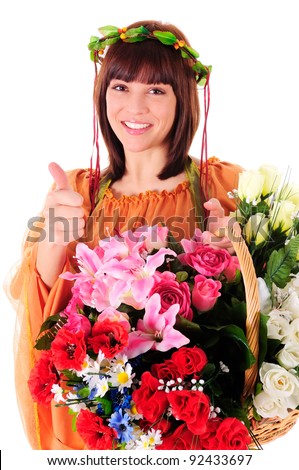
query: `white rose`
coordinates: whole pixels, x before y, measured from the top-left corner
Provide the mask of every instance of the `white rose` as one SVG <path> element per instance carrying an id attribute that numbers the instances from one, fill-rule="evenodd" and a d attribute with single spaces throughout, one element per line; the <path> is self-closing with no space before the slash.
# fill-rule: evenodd
<path id="1" fill-rule="evenodd" d="M 288 416 L 288 410 L 284 400 L 270 395 L 264 391 L 255 396 L 253 400 L 253 404 L 257 410 L 258 414 L 264 418 L 268 418 L 279 417 L 283 419 Z"/>
<path id="2" fill-rule="evenodd" d="M 278 361 L 281 366 L 288 370 L 297 367 L 299 364 L 299 343 L 296 343 L 290 342 L 286 344 L 282 350 L 280 350 L 276 357 Z"/>
<path id="3" fill-rule="evenodd" d="M 283 343 L 294 342 L 298 344 L 299 344 L 299 318 L 297 318 L 291 322 L 289 326 L 289 332 L 283 339 Z"/>
<path id="4" fill-rule="evenodd" d="M 295 291 L 298 297 L 299 297 L 299 273 L 295 275 L 293 274 L 291 274 L 291 279 L 289 283 L 287 284 L 283 290 L 284 291 L 288 292 L 289 290 L 291 291 Z"/>
<path id="5" fill-rule="evenodd" d="M 257 171 L 253 170 L 251 171 L 243 171 L 239 176 L 239 181 L 237 190 L 239 198 L 248 202 L 251 202 L 258 199 L 261 194 L 264 182 L 264 175 Z"/>
<path id="6" fill-rule="evenodd" d="M 285 401 L 287 408 L 295 409 L 299 404 L 299 381 L 297 377 L 280 366 L 275 364 L 269 363 L 264 362 L 260 370 L 260 378 L 263 385 L 263 390 L 267 393 L 274 398 L 272 399 L 279 398 Z"/>
<path id="7" fill-rule="evenodd" d="M 271 311 L 269 315 L 269 319 L 267 323 L 267 334 L 268 338 L 282 340 L 283 338 L 288 336 L 290 331 L 290 325 L 288 319 L 284 316 L 280 310 L 276 309 L 275 309 Z"/>
<path id="8" fill-rule="evenodd" d="M 258 277 L 260 278 L 257 278 L 258 284 L 258 288 L 260 304 L 260 308 L 262 313 L 266 314 L 270 312 L 272 308 L 271 294 L 270 293 L 266 283 L 263 278 Z"/>
<path id="9" fill-rule="evenodd" d="M 262 192 L 263 196 L 274 192 L 277 190 L 281 180 L 281 173 L 279 172 L 277 167 L 272 165 L 262 165 L 259 169 L 259 171 L 264 177 L 265 178 L 263 187 Z"/>
<path id="10" fill-rule="evenodd" d="M 285 299 L 282 304 L 282 309 L 284 309 L 292 313 L 292 320 L 299 318 L 299 299 L 297 294 L 295 291 L 291 291 L 291 289 L 289 289 L 289 294 Z"/>

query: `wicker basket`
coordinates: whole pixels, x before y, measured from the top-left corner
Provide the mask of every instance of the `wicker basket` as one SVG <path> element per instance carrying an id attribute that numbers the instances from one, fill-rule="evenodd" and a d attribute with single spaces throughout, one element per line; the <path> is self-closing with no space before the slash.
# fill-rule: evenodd
<path id="1" fill-rule="evenodd" d="M 243 392 L 244 399 L 253 393 L 258 373 L 259 337 L 260 310 L 257 280 L 255 270 L 250 253 L 244 240 L 240 235 L 238 230 L 231 231 L 231 240 L 240 264 L 242 274 L 245 288 L 247 308 L 246 329 L 246 335 L 249 346 L 256 360 L 255 364 L 251 368 L 246 370 Z M 286 434 L 295 424 L 299 416 L 299 410 L 292 410 L 285 419 L 278 418 L 265 418 L 257 422 L 250 413 L 249 417 L 251 424 L 251 430 L 254 436 L 252 444 L 249 448 L 253 449 L 260 448 L 261 445 L 271 441 Z"/>

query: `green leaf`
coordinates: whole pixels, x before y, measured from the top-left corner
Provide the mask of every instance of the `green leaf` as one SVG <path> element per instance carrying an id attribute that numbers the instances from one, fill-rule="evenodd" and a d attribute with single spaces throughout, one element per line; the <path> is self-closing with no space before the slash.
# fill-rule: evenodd
<path id="1" fill-rule="evenodd" d="M 279 288 L 284 288 L 290 280 L 290 275 L 292 271 L 297 265 L 297 257 L 299 249 L 299 235 L 290 240 L 288 244 L 282 248 L 278 250 L 274 250 L 271 254 L 267 263 L 267 271 L 265 277 L 265 281 L 270 289 L 274 282 Z"/>
<path id="2" fill-rule="evenodd" d="M 176 272 L 176 278 L 178 282 L 182 282 L 186 281 L 187 278 L 188 280 L 188 273 L 185 271 L 180 271 Z"/>
<path id="3" fill-rule="evenodd" d="M 149 30 L 147 30 L 144 26 L 140 26 L 142 27 L 128 29 L 125 33 L 126 37 L 138 36 L 139 35 L 144 35 L 148 36 L 150 34 Z M 145 39 L 146 38 L 142 38 L 141 40 Z"/>
<path id="4" fill-rule="evenodd" d="M 169 32 L 165 32 L 156 30 L 157 31 L 153 31 L 153 35 L 162 43 L 166 45 L 171 45 L 176 43 L 177 39 L 175 35 L 173 33 Z"/>
<path id="5" fill-rule="evenodd" d="M 100 43 L 98 49 L 104 48 L 103 49 L 107 46 L 115 43 L 119 41 L 121 37 L 117 36 L 115 37 L 108 38 L 101 42 Z"/>
<path id="6" fill-rule="evenodd" d="M 106 26 L 98 28 L 98 31 L 104 36 L 109 36 L 113 34 L 119 34 L 118 31 L 118 27 L 113 26 L 109 25 Z"/>
<path id="7" fill-rule="evenodd" d="M 91 50 L 90 53 L 90 58 L 92 62 L 98 62 L 98 57 L 97 52 L 96 54 L 94 50 Z"/>
<path id="8" fill-rule="evenodd" d="M 84 398 L 88 398 L 89 394 L 90 396 L 90 391 L 89 387 L 86 387 L 82 388 L 77 392 L 80 397 Z"/>
<path id="9" fill-rule="evenodd" d="M 258 367 L 260 367 L 266 356 L 267 350 L 267 322 L 269 318 L 267 315 L 261 314 L 260 315 L 260 319 L 259 340 L 259 363 Z"/>
<path id="10" fill-rule="evenodd" d="M 215 364 L 211 363 L 207 363 L 203 370 L 202 371 L 202 375 L 205 379 L 210 378 L 214 375 L 216 371 L 216 367 Z"/>
<path id="11" fill-rule="evenodd" d="M 110 400 L 103 398 L 99 398 L 98 397 L 97 402 L 100 403 L 103 409 L 103 414 L 108 416 L 109 415 L 110 417 L 112 410 L 112 405 Z"/>
<path id="12" fill-rule="evenodd" d="M 63 317 L 59 314 L 50 317 L 42 324 L 41 329 L 39 335 L 46 330 L 49 331 L 36 340 L 34 348 L 38 350 L 50 350 L 51 344 L 60 328 L 61 328 L 67 323 L 68 317 L 63 315 Z M 58 319 L 55 321 L 56 317 Z"/>
<path id="13" fill-rule="evenodd" d="M 194 49 L 187 45 L 185 45 L 184 48 L 188 50 L 187 51 L 195 58 L 198 58 L 199 57 L 199 53 Z"/>
<path id="14" fill-rule="evenodd" d="M 210 326 L 205 328 L 213 329 L 219 332 L 222 337 L 227 338 L 235 343 L 238 349 L 239 355 L 238 360 L 238 364 L 239 370 L 245 370 L 251 367 L 255 362 L 255 358 L 250 349 L 245 335 L 243 330 L 239 327 L 235 325 L 231 324 L 232 325 L 228 325 L 219 327 L 212 327 Z"/>
<path id="15" fill-rule="evenodd" d="M 96 50 L 98 49 L 99 37 L 93 36 L 91 36 L 90 41 L 88 45 L 88 49 L 91 50 Z"/>
<path id="16" fill-rule="evenodd" d="M 125 37 L 127 38 L 123 39 L 123 42 L 130 43 L 135 43 L 144 41 L 144 40 L 148 38 L 141 36 L 132 36 L 130 37 Z"/>

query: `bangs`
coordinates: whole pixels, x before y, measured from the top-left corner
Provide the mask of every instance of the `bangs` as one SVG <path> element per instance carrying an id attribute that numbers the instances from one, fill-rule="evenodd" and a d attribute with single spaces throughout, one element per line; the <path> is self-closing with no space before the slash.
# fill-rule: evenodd
<path id="1" fill-rule="evenodd" d="M 114 48 L 113 53 L 105 58 L 109 60 L 109 71 L 107 75 L 107 84 L 113 79 L 122 80 L 126 82 L 136 81 L 147 84 L 154 84 L 159 83 L 170 84 L 174 89 L 177 81 L 176 76 L 178 71 L 182 66 L 182 59 L 175 49 L 162 44 L 154 40 L 152 41 L 145 41 L 141 43 L 134 43 L 129 45 L 125 43 L 120 43 L 119 46 Z"/>

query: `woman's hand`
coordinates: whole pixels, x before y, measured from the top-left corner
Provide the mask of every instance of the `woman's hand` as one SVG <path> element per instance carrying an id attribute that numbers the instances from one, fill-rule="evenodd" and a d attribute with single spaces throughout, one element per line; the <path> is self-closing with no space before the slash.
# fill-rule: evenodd
<path id="1" fill-rule="evenodd" d="M 38 241 L 38 246 L 36 263 L 36 267 L 44 283 L 51 289 L 62 272 L 66 261 L 66 248 L 69 243 L 83 236 L 85 227 L 84 212 L 82 207 L 83 199 L 81 195 L 70 188 L 66 174 L 62 168 L 56 163 L 49 163 L 49 170 L 56 184 L 55 188 L 50 190 L 46 198 L 43 214 L 45 218 L 45 224 L 44 229 L 46 236 L 42 241 Z"/>
<path id="2" fill-rule="evenodd" d="M 53 162 L 49 164 L 49 170 L 56 184 L 56 188 L 48 192 L 43 213 L 45 218 L 45 230 L 47 234 L 47 238 L 48 242 L 58 245 L 66 246 L 71 242 L 78 239 L 83 236 L 85 227 L 84 212 L 82 207 L 83 201 L 83 197 L 78 193 L 73 191 L 69 185 L 66 173 L 58 164 Z"/>
<path id="3" fill-rule="evenodd" d="M 203 238 L 203 243 L 208 244 L 217 248 L 223 248 L 228 250 L 230 254 L 234 254 L 234 249 L 230 239 L 228 236 L 228 228 L 231 218 L 230 216 L 225 216 L 225 212 L 218 199 L 212 197 L 210 200 L 204 203 L 204 207 L 209 211 L 209 216 L 207 222 L 207 231 L 203 232 L 202 236 Z"/>

